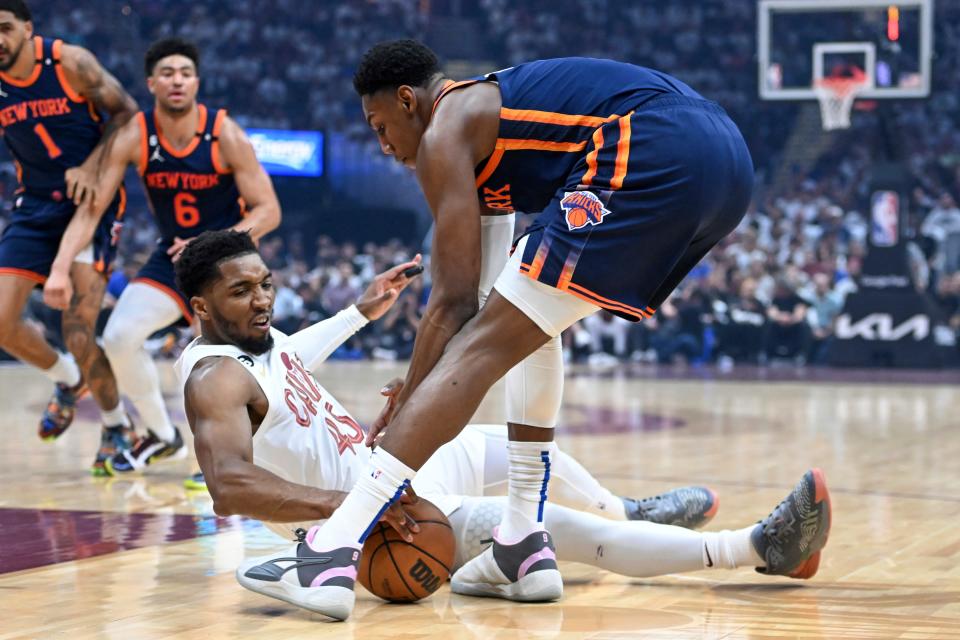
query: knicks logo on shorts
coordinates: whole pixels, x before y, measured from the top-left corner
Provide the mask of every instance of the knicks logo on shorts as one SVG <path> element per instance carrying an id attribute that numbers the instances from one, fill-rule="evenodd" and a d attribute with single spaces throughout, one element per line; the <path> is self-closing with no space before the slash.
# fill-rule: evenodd
<path id="1" fill-rule="evenodd" d="M 580 229 L 588 225 L 598 225 L 602 223 L 605 216 L 612 212 L 604 207 L 597 195 L 590 191 L 576 191 L 574 192 L 566 192 L 560 203 L 561 207 L 564 211 L 569 230 Z"/>

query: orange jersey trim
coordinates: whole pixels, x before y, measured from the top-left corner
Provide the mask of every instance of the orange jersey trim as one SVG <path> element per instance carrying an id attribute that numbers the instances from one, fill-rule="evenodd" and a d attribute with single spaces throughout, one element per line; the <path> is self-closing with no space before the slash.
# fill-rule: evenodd
<path id="1" fill-rule="evenodd" d="M 227 114 L 226 109 L 219 109 L 215 118 L 212 132 L 213 140 L 211 146 L 211 155 L 212 163 L 216 172 L 220 174 L 227 174 L 231 173 L 231 169 L 222 164 L 222 156 L 220 152 L 219 137 L 222 126 Z"/>
<path id="2" fill-rule="evenodd" d="M 620 134 L 617 146 L 617 151 L 614 174 L 610 184 L 611 189 L 618 190 L 622 188 L 624 179 L 626 175 L 629 157 L 631 133 L 630 114 L 620 119 L 619 124 Z"/>
<path id="3" fill-rule="evenodd" d="M 52 54 L 53 60 L 58 63 L 54 65 L 57 78 L 63 90 L 70 100 L 78 103 L 85 102 L 85 98 L 73 89 L 68 80 L 65 71 L 61 63 L 61 52 L 63 41 L 58 39 L 53 42 L 52 49 Z"/>
<path id="4" fill-rule="evenodd" d="M 624 303 L 606 298 L 575 283 L 569 282 L 567 291 L 575 294 L 579 293 L 581 298 L 587 299 L 594 304 L 612 310 L 618 310 L 630 313 L 638 317 L 645 318 L 652 317 L 649 313 L 644 310 L 627 305 Z"/>
<path id="5" fill-rule="evenodd" d="M 604 139 L 602 129 L 598 127 L 595 131 L 592 137 L 594 148 L 586 155 L 587 170 L 581 180 L 581 184 L 585 186 L 591 186 L 597 172 L 597 158 L 600 150 L 604 143 Z"/>
<path id="6" fill-rule="evenodd" d="M 0 71 L 0 79 L 13 86 L 23 88 L 31 86 L 39 77 L 42 71 L 43 48 L 42 43 L 42 39 L 39 35 L 34 37 L 35 65 L 31 75 L 24 79 L 16 79 Z"/>
<path id="7" fill-rule="evenodd" d="M 599 127 L 620 117 L 616 114 L 606 117 L 570 114 L 544 111 L 506 108 L 501 108 L 500 117 L 507 120 L 553 124 L 568 126 L 580 126 Z"/>
<path id="8" fill-rule="evenodd" d="M 118 190 L 119 196 L 119 200 L 117 212 L 115 218 L 117 222 L 121 221 L 126 211 L 127 201 L 127 194 L 125 188 L 123 184 L 121 184 Z"/>
<path id="9" fill-rule="evenodd" d="M 162 147 L 175 158 L 183 158 L 189 156 L 196 148 L 199 144 L 204 130 L 206 126 L 207 114 L 207 110 L 204 104 L 198 104 L 199 115 L 198 120 L 197 133 L 186 147 L 179 151 L 172 147 L 163 135 L 155 110 L 154 115 L 154 122 L 158 139 Z"/>
<path id="10" fill-rule="evenodd" d="M 83 100 L 86 102 L 89 114 L 95 122 L 101 122 L 102 118 L 96 109 L 95 105 L 91 101 Z"/>
<path id="11" fill-rule="evenodd" d="M 502 160 L 505 150 L 502 148 L 497 147 L 490 156 L 487 163 L 484 167 L 480 174 L 476 179 L 476 187 L 480 188 L 493 174 Z"/>
<path id="12" fill-rule="evenodd" d="M 193 316 L 190 309 L 185 305 L 183 300 L 176 291 L 165 285 L 149 278 L 138 277 L 130 282 L 138 282 L 154 288 L 165 294 L 172 299 L 180 309 L 185 319 L 189 322 L 193 322 Z"/>
<path id="13" fill-rule="evenodd" d="M 433 104 L 431 114 L 435 112 L 441 100 L 452 91 L 458 88 L 478 83 L 478 80 L 470 80 L 456 81 L 448 80 Z"/>
<path id="14" fill-rule="evenodd" d="M 140 152 L 137 167 L 138 173 L 143 176 L 148 166 L 149 147 L 148 144 L 148 131 L 144 112 L 140 111 L 135 115 L 140 132 Z"/>
<path id="15" fill-rule="evenodd" d="M 567 152 L 569 153 L 582 151 L 587 146 L 587 141 L 575 143 L 559 142 L 525 139 L 520 139 L 498 138 L 496 145 L 496 149 L 503 149 L 507 151 L 516 150 L 531 150 L 544 151 Z"/>
<path id="16" fill-rule="evenodd" d="M 47 277 L 35 272 L 28 270 L 9 267 L 0 267 L 0 276 L 11 276 L 18 277 L 32 281 L 42 285 L 46 282 Z"/>

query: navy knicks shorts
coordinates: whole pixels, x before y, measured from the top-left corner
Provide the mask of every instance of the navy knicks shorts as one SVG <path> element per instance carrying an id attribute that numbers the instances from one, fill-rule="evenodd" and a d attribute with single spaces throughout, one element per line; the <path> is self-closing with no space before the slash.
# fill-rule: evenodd
<path id="1" fill-rule="evenodd" d="M 24 193 L 16 196 L 16 204 L 9 223 L 0 237 L 0 275 L 16 275 L 43 284 L 49 275 L 50 269 L 58 251 L 62 237 L 75 211 L 75 206 L 72 201 L 66 199 L 57 201 Z M 104 214 L 95 232 L 92 242 L 94 267 L 102 273 L 108 273 L 116 253 L 122 222 L 125 194 L 121 191 Z"/>
<path id="2" fill-rule="evenodd" d="M 166 252 L 172 244 L 165 242 L 160 242 L 136 276 L 133 281 L 151 286 L 163 292 L 173 299 L 180 308 L 184 318 L 188 323 L 192 321 L 192 314 L 189 301 L 180 291 L 175 282 L 175 272 L 171 257 Z"/>
<path id="3" fill-rule="evenodd" d="M 530 227 L 520 269 L 529 277 L 562 290 L 633 321 L 650 316 L 705 254 L 740 223 L 752 195 L 753 165 L 748 149 L 737 127 L 717 103 L 693 97 L 666 95 L 651 100 L 638 110 L 599 128 L 563 187 Z"/>

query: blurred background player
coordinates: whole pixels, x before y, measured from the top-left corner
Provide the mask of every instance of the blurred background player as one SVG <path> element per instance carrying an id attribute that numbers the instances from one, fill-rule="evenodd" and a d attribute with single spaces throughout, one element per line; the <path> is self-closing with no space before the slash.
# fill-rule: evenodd
<path id="1" fill-rule="evenodd" d="M 219 515 L 243 515 L 265 520 L 273 531 L 286 536 L 297 530 L 298 545 L 282 553 L 245 561 L 236 572 L 239 582 L 248 589 L 341 619 L 348 617 L 353 601 L 353 583 L 344 581 L 358 557 L 355 550 L 328 553 L 312 544 L 322 526 L 315 523 L 330 516 L 363 473 L 371 453 L 362 444 L 363 432 L 356 420 L 312 375 L 335 349 L 362 327 L 384 315 L 410 281 L 402 272 L 420 260 L 403 263 L 377 276 L 357 302 L 333 317 L 288 336 L 270 327 L 276 294 L 270 272 L 247 234 L 211 231 L 187 248 L 177 266 L 178 280 L 201 321 L 202 335 L 187 347 L 177 365 L 185 387 L 185 403 L 197 450 Z M 804 566 L 790 576 L 807 579 L 816 573 L 831 518 L 822 472 L 811 470 L 765 522 L 736 531 L 697 533 L 662 523 L 676 523 L 693 529 L 706 523 L 717 512 L 717 497 L 708 489 L 691 487 L 669 492 L 674 499 L 625 500 L 603 487 L 576 460 L 558 451 L 553 459 L 554 501 L 571 508 L 547 504 L 544 518 L 557 533 L 561 557 L 637 577 L 710 568 L 762 567 L 761 572 L 777 574 L 784 567 Z M 504 512 L 505 499 L 480 497 L 495 494 L 507 484 L 506 429 L 501 425 L 470 427 L 432 456 L 413 483 L 418 493 L 437 504 L 451 519 L 458 546 L 457 566 L 488 547 Z M 767 525 L 790 520 L 798 510 L 797 502 L 816 493 L 822 511 L 802 527 L 785 527 L 775 539 L 762 534 Z M 408 540 L 418 531 L 396 504 L 380 515 Z M 629 510 L 629 503 L 657 504 L 652 510 Z"/>
<path id="2" fill-rule="evenodd" d="M 145 433 L 139 436 L 130 450 L 121 451 L 106 464 L 108 472 L 130 472 L 177 453 L 185 446 L 178 429 L 171 422 L 162 396 L 158 371 L 144 345 L 149 336 L 180 319 L 193 320 L 188 301 L 176 287 L 173 262 L 189 242 L 204 230 L 230 228 L 248 230 L 255 241 L 278 226 L 281 218 L 280 206 L 271 182 L 241 127 L 228 117 L 225 109 L 209 108 L 196 100 L 199 87 L 199 52 L 192 43 L 175 38 L 154 42 L 144 56 L 148 87 L 155 100 L 154 108 L 140 113 L 120 130 L 103 161 L 98 190 L 109 195 L 121 185 L 126 167 L 135 165 L 142 178 L 161 235 L 157 247 L 131 284 L 124 289 L 103 332 L 104 347 L 120 382 L 120 390 L 137 408 Z M 100 199 L 96 206 L 82 206 L 67 232 L 43 294 L 49 305 L 63 309 L 72 294 L 66 267 L 93 233 L 105 210 Z"/>
<path id="3" fill-rule="evenodd" d="M 1 0 L 0 7 L 0 121 L 4 139 L 16 161 L 19 183 L 13 214 L 0 239 L 0 348 L 41 370 L 56 384 L 55 392 L 41 420 L 38 434 L 44 439 L 56 439 L 72 423 L 76 399 L 88 386 L 101 410 L 104 429 L 93 471 L 97 473 L 106 457 L 130 445 L 129 420 L 121 406 L 116 382 L 107 359 L 95 340 L 94 330 L 119 233 L 126 194 L 97 194 L 96 172 L 109 138 L 136 113 L 136 103 L 88 50 L 34 34 L 31 12 L 23 0 Z M 37 329 L 25 323 L 20 316 L 34 287 L 47 281 L 60 240 L 77 207 L 91 206 L 95 201 L 106 213 L 63 268 L 63 277 L 72 283 L 73 295 L 63 300 L 62 337 L 71 355 L 57 352 Z"/>

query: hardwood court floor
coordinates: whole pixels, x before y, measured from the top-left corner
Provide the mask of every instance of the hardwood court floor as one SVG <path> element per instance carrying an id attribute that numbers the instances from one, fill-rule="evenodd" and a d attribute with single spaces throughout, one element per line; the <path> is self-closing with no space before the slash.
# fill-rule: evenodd
<path id="1" fill-rule="evenodd" d="M 709 571 L 637 581 L 577 565 L 565 565 L 566 593 L 561 603 L 524 606 L 452 595 L 446 586 L 423 603 L 405 606 L 387 605 L 360 589 L 355 614 L 347 623 L 335 623 L 241 589 L 231 574 L 245 554 L 261 555 L 276 547 L 278 540 L 254 521 L 212 518 L 209 498 L 189 495 L 180 485 L 194 462 L 169 462 L 138 478 L 94 479 L 87 472 L 97 440 L 96 414 L 89 399 L 82 402 L 77 423 L 55 444 L 40 443 L 34 427 L 50 388 L 42 377 L 22 367 L 5 367 L 0 376 L 0 639 L 46 637 L 147 639 L 158 638 L 428 638 L 638 638 L 960 638 L 960 407 L 955 379 L 948 376 L 938 384 L 766 382 L 657 379 L 620 375 L 573 374 L 568 380 L 559 442 L 615 491 L 640 497 L 682 484 L 707 483 L 720 492 L 722 508 L 710 528 L 739 527 L 765 516 L 810 465 L 824 467 L 832 490 L 835 523 L 818 576 L 807 582 L 761 576 L 749 570 Z M 401 369 L 393 365 L 329 364 L 319 378 L 364 423 L 378 412 L 377 388 Z M 172 408 L 180 405 L 168 365 L 162 369 Z M 488 402 L 478 414 L 485 422 L 500 419 L 497 403 Z"/>

